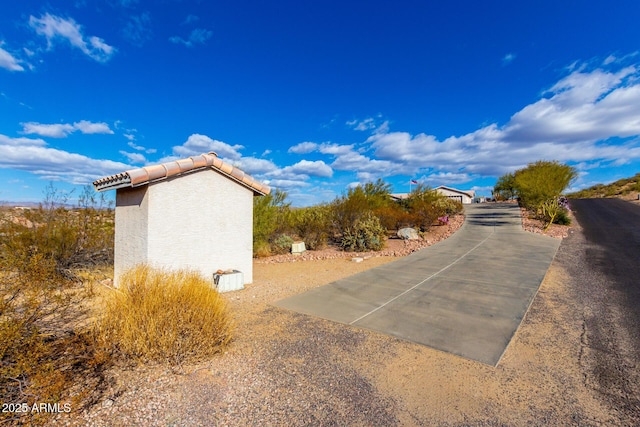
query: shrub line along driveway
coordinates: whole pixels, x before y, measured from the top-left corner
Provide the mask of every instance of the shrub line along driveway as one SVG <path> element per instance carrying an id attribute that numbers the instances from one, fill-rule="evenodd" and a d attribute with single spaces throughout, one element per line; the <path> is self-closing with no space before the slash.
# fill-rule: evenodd
<path id="1" fill-rule="evenodd" d="M 277 302 L 277 306 L 306 314 L 395 336 L 493 366 L 497 365 L 533 299 L 560 245 L 560 240 L 525 232 L 522 228 L 519 208 L 512 204 L 481 204 L 465 206 L 465 222 L 462 228 L 448 239 L 393 262 Z"/>

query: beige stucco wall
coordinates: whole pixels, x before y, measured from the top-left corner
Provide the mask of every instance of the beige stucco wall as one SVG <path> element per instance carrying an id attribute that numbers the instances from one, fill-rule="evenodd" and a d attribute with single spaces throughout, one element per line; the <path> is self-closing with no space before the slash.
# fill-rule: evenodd
<path id="1" fill-rule="evenodd" d="M 146 253 L 144 262 L 151 265 L 173 269 L 188 268 L 198 271 L 209 279 L 217 269 L 236 269 L 243 273 L 245 283 L 252 283 L 252 238 L 253 192 L 212 169 L 184 175 L 145 186 L 146 193 L 138 213 L 134 214 L 126 207 L 116 206 L 116 228 L 146 227 L 146 245 L 127 243 L 128 233 L 116 234 L 116 253 L 121 252 L 117 260 L 121 261 L 120 271 L 139 263 L 140 255 L 130 252 L 140 250 Z M 124 226 L 125 218 L 136 225 Z M 123 212 L 118 223 L 118 209 Z M 146 223 L 138 217 L 146 216 Z"/>

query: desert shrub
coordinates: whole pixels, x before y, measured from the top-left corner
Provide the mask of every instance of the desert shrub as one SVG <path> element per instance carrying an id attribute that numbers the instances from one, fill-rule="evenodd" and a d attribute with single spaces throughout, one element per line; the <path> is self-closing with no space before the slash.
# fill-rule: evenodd
<path id="1" fill-rule="evenodd" d="M 19 216 L 6 214 L 1 229 L 4 254 L 19 253 L 27 257 L 37 253 L 54 262 L 59 272 L 63 274 L 70 274 L 71 268 L 100 264 L 109 264 L 113 263 L 114 219 L 113 211 L 102 195 L 98 200 L 90 188 L 86 187 L 81 195 L 77 206 L 72 208 L 67 207 L 67 197 L 59 194 L 51 185 L 47 190 L 44 202 L 40 204 L 38 208 L 26 210 Z"/>
<path id="2" fill-rule="evenodd" d="M 253 256 L 256 258 L 262 258 L 271 256 L 273 254 L 272 250 L 271 245 L 268 241 L 263 241 L 255 242 L 254 240 L 253 247 Z"/>
<path id="3" fill-rule="evenodd" d="M 290 252 L 291 247 L 295 240 L 290 236 L 286 234 L 280 234 L 274 241 L 271 246 L 274 250 L 274 252 L 278 254 L 282 254 Z"/>
<path id="4" fill-rule="evenodd" d="M 636 174 L 633 178 L 634 181 L 632 185 L 631 190 L 636 192 L 640 192 L 640 174 Z"/>
<path id="5" fill-rule="evenodd" d="M 331 224 L 331 211 L 329 205 L 323 204 L 301 209 L 292 210 L 290 220 L 291 227 L 294 231 L 305 243 L 306 248 L 312 250 L 319 250 L 323 248 L 327 245 Z"/>
<path id="6" fill-rule="evenodd" d="M 448 198 L 427 186 L 420 184 L 411 192 L 407 201 L 408 208 L 413 220 L 413 225 L 423 231 L 428 231 L 435 221 L 440 217 L 447 215 L 449 210 L 453 210 L 455 205 L 451 204 Z"/>
<path id="7" fill-rule="evenodd" d="M 353 227 L 356 223 L 368 213 L 372 212 L 365 194 L 361 187 L 357 187 L 349 190 L 347 195 L 334 200 L 331 206 L 333 227 L 335 232 L 341 235 L 346 230 Z"/>
<path id="8" fill-rule="evenodd" d="M 453 215 L 462 212 L 463 206 L 461 202 L 444 196 L 443 197 L 437 198 L 434 202 L 434 206 L 439 212 L 441 216 L 449 215 Z"/>
<path id="9" fill-rule="evenodd" d="M 287 196 L 286 192 L 277 190 L 267 195 L 253 198 L 253 252 L 254 256 L 268 256 L 271 252 L 271 244 L 279 235 L 286 231 L 286 216 L 289 210 L 289 203 L 285 202 Z"/>
<path id="10" fill-rule="evenodd" d="M 346 251 L 357 251 L 380 250 L 384 247 L 387 231 L 382 227 L 378 218 L 372 214 L 369 213 L 355 223 L 355 225 L 344 230 L 340 246 Z"/>
<path id="11" fill-rule="evenodd" d="M 194 272 L 186 271 L 166 271 L 141 265 L 123 274 L 119 280 L 120 288 L 112 291 L 105 300 L 104 313 L 96 325 L 97 330 L 102 342 L 116 354 L 142 362 L 151 361 L 173 365 L 201 360 L 218 352 L 230 341 L 232 334 L 232 321 L 225 301 L 217 291 L 212 287 L 210 282 Z"/>
<path id="12" fill-rule="evenodd" d="M 400 203 L 393 201 L 388 205 L 384 206 L 377 209 L 372 213 L 380 219 L 381 224 L 387 231 L 396 230 L 413 224 L 413 218 L 407 209 Z"/>
<path id="13" fill-rule="evenodd" d="M 337 199 L 332 203 L 331 208 L 333 219 L 334 232 L 341 235 L 348 229 L 352 229 L 357 223 L 365 217 L 371 214 L 378 216 L 378 213 L 387 211 L 393 208 L 394 203 L 390 197 L 391 185 L 379 179 L 373 183 L 367 183 L 363 186 L 359 186 L 349 189 L 347 194 Z"/>
<path id="14" fill-rule="evenodd" d="M 113 221 L 110 211 L 96 207 L 96 200 L 86 191 L 80 199 L 80 206 L 73 209 L 65 208 L 53 188 L 49 187 L 45 201 L 39 208 L 19 213 L 14 210 L 6 211 L 0 220 L 0 394 L 8 402 L 45 402 L 55 403 L 68 396 L 73 385 L 99 378 L 109 359 L 94 344 L 93 337 L 81 325 L 86 316 L 84 304 L 90 294 L 73 272 L 72 267 L 103 262 L 112 256 Z M 27 415 L 29 423 L 38 421 L 44 414 Z M 81 393 L 75 393 L 75 404 L 83 404 Z M 11 416 L 0 413 L 0 419 Z"/>
<path id="15" fill-rule="evenodd" d="M 571 218 L 570 218 L 566 209 L 561 209 L 558 213 L 553 222 L 553 223 L 561 225 L 570 225 L 571 223 Z"/>

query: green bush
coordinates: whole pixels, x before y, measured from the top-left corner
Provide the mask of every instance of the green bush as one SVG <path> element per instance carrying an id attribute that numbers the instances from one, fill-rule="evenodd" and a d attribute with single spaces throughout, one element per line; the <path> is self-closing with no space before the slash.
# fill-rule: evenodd
<path id="1" fill-rule="evenodd" d="M 510 186 L 518 197 L 520 205 L 532 212 L 547 223 L 547 228 L 554 222 L 563 208 L 558 203 L 558 199 L 563 192 L 577 176 L 576 168 L 554 161 L 538 161 L 516 171 L 499 178 L 493 193 L 502 194 L 503 189 Z"/>
<path id="2" fill-rule="evenodd" d="M 230 341 L 232 334 L 232 321 L 225 301 L 209 282 L 196 273 L 188 271 L 167 271 L 155 269 L 145 266 L 139 266 L 124 274 L 120 279 L 121 286 L 110 293 L 106 298 L 103 315 L 96 325 L 97 332 L 105 346 L 114 353 L 126 358 L 142 362 L 151 361 L 176 365 L 186 362 L 196 362 L 217 353 Z"/>
<path id="3" fill-rule="evenodd" d="M 329 205 L 323 204 L 315 206 L 291 211 L 290 222 L 291 226 L 295 233 L 299 236 L 301 240 L 305 242 L 305 248 L 312 250 L 319 250 L 324 248 L 327 244 L 331 226 L 331 210 Z"/>
<path id="4" fill-rule="evenodd" d="M 521 204 L 525 207 L 535 212 L 539 212 L 542 208 L 542 204 L 558 198 L 574 179 L 577 175 L 575 168 L 555 162 L 543 161 L 539 161 L 529 165 L 525 168 L 515 172 L 515 187 Z"/>
<path id="5" fill-rule="evenodd" d="M 276 190 L 268 195 L 253 198 L 253 255 L 256 257 L 270 255 L 272 249 L 271 245 L 276 238 L 285 231 L 286 217 L 289 210 L 289 204 L 285 202 L 287 195 L 284 191 Z"/>
<path id="6" fill-rule="evenodd" d="M 510 200 L 517 196 L 517 193 L 515 179 L 515 175 L 512 173 L 508 173 L 500 177 L 499 177 L 495 185 L 492 193 L 494 198 L 499 201 L 504 200 Z"/>
<path id="7" fill-rule="evenodd" d="M 379 178 L 375 183 L 368 183 L 363 186 L 359 186 L 349 189 L 347 194 L 335 200 L 332 205 L 331 208 L 333 218 L 334 230 L 337 234 L 343 234 L 345 230 L 353 228 L 356 224 L 366 216 L 380 211 L 390 206 L 394 203 L 390 197 L 391 185 L 386 183 Z"/>
<path id="8" fill-rule="evenodd" d="M 344 230 L 341 242 L 341 247 L 346 251 L 367 251 L 371 250 L 376 251 L 381 250 L 384 246 L 386 238 L 386 230 L 382 227 L 378 218 L 369 212 L 361 219 L 356 222 L 355 225 Z"/>
<path id="9" fill-rule="evenodd" d="M 441 194 L 427 186 L 420 184 L 411 192 L 407 201 L 408 208 L 413 220 L 413 225 L 423 231 L 428 231 L 433 224 L 438 218 L 448 214 L 448 210 L 455 210 L 455 205 L 450 203 L 446 196 Z"/>
<path id="10" fill-rule="evenodd" d="M 281 234 L 276 238 L 271 246 L 273 248 L 274 252 L 278 254 L 282 254 L 290 252 L 292 244 L 294 243 L 294 239 L 290 236 L 286 234 Z"/>

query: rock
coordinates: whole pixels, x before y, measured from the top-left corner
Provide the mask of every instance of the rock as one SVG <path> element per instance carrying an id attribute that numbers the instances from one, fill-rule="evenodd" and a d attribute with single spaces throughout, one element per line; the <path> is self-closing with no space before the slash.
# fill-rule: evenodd
<path id="1" fill-rule="evenodd" d="M 365 260 L 361 257 L 355 257 L 351 259 L 353 260 L 351 261 L 356 262 L 362 262 Z"/>
<path id="2" fill-rule="evenodd" d="M 403 228 L 398 230 L 397 235 L 399 237 L 404 240 L 417 240 L 420 238 L 417 231 L 415 229 L 411 228 Z"/>

